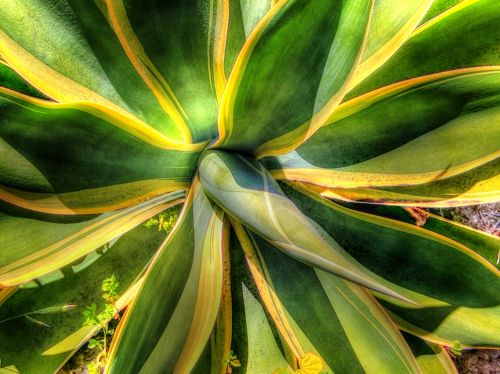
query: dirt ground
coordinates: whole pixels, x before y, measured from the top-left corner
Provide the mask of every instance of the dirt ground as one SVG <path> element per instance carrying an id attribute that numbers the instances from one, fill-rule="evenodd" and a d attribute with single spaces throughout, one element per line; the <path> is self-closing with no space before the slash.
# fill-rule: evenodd
<path id="1" fill-rule="evenodd" d="M 455 361 L 458 370 L 460 374 L 500 374 L 500 350 L 472 350 L 462 352 L 462 355 Z"/>

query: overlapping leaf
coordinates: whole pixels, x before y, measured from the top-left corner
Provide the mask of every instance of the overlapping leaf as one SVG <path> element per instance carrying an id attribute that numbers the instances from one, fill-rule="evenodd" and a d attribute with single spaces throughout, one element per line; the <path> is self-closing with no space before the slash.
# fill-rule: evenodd
<path id="1" fill-rule="evenodd" d="M 498 2 L 494 0 L 465 0 L 417 28 L 412 35 L 390 59 L 352 92 L 347 96 L 351 98 L 376 89 L 396 82 L 440 72 L 471 67 L 500 65 L 500 45 L 498 33 L 498 24 L 500 20 L 498 9 Z"/>
<path id="2" fill-rule="evenodd" d="M 66 223 L 52 222 L 40 219 L 28 218 L 18 215 L 0 213 L 0 288 L 20 284 L 35 278 L 49 273 L 76 260 L 93 251 L 111 240 L 123 234 L 169 207 L 177 204 L 184 199 L 183 191 L 163 195 L 133 207 L 73 223 Z"/>
<path id="3" fill-rule="evenodd" d="M 146 135 L 140 140 L 140 133 L 131 134 L 105 121 L 104 114 L 98 111 L 92 111 L 83 104 L 75 106 L 44 101 L 17 94 L 9 90 L 0 89 L 0 105 L 2 112 L 0 123 L 0 153 L 2 160 L 0 167 L 0 199 L 29 209 L 58 214 L 99 213 L 129 206 L 161 194 L 186 188 L 194 171 L 197 152 L 169 150 L 156 147 L 149 143 Z"/>
<path id="4" fill-rule="evenodd" d="M 440 15 L 451 8 L 460 3 L 464 1 L 465 0 L 434 0 L 426 13 L 424 18 L 422 19 L 421 24 L 423 24 L 432 19 Z"/>
<path id="5" fill-rule="evenodd" d="M 169 237 L 153 260 L 142 287 L 119 327 L 111 354 L 111 361 L 107 370 L 112 373 L 163 372 L 189 372 L 195 365 L 203 351 L 210 336 L 217 316 L 221 298 L 223 280 L 222 247 L 227 244 L 227 234 L 223 223 L 222 212 L 208 200 L 197 182 L 195 182 L 177 223 Z"/>
<path id="6" fill-rule="evenodd" d="M 190 135 L 195 142 L 215 137 L 217 111 L 216 102 L 216 87 L 223 90 L 223 71 L 217 66 L 223 63 L 215 58 L 223 31 L 224 7 L 228 6 L 225 1 L 203 0 L 151 1 L 147 2 L 136 0 L 106 0 L 107 13 L 124 49 L 140 75 L 158 99 L 171 115 L 189 129 Z"/>
<path id="7" fill-rule="evenodd" d="M 499 344 L 498 336 L 500 308 L 498 290 L 500 279 L 500 272 L 493 265 L 464 245 L 440 234 L 402 222 L 346 208 L 313 194 L 302 188 L 300 193 L 296 189 L 285 188 L 288 196 L 303 212 L 316 221 L 352 256 L 371 271 L 379 275 L 392 284 L 387 286 L 420 304 L 416 307 L 378 294 L 384 301 L 384 305 L 392 311 L 391 315 L 403 329 L 440 344 L 452 345 L 454 340 L 459 340 L 464 346 L 495 346 Z"/>
<path id="8" fill-rule="evenodd" d="M 318 126 L 322 119 L 328 116 L 344 95 L 349 77 L 356 66 L 365 38 L 366 29 L 371 15 L 372 1 L 364 0 L 352 0 L 341 3 L 320 1 L 286 0 L 276 4 L 254 30 L 239 55 L 228 83 L 219 114 L 219 139 L 215 146 L 246 152 L 254 152 L 259 145 L 287 134 L 293 140 L 301 138 Z"/>
<path id="9" fill-rule="evenodd" d="M 429 230 L 445 236 L 458 242 L 468 247 L 476 252 L 493 265 L 500 266 L 498 261 L 500 250 L 500 238 L 455 221 L 449 220 L 431 212 L 420 210 L 419 213 L 423 215 L 422 227 Z M 370 213 L 384 216 L 390 218 L 414 224 L 416 223 L 415 219 L 405 210 L 399 207 L 367 204 L 351 204 L 351 209 L 361 210 Z"/>
<path id="10" fill-rule="evenodd" d="M 165 144 L 173 145 L 180 142 L 190 140 L 185 125 L 172 116 L 167 114 L 158 99 L 136 72 L 109 23 L 104 8 L 104 3 L 82 0 L 61 0 L 50 2 L 37 0 L 23 1 L 15 0 L 4 4 L 0 10 L 1 25 L 0 30 L 0 53 L 8 64 L 44 94 L 61 102 L 90 102 L 96 106 L 144 126 L 146 122 L 163 135 Z"/>
<path id="11" fill-rule="evenodd" d="M 309 351 L 323 358 L 322 369 L 328 372 L 373 373 L 389 372 L 408 373 L 418 372 L 416 363 L 408 347 L 394 325 L 384 311 L 367 291 L 358 286 L 345 281 L 333 275 L 300 263 L 282 253 L 274 246 L 255 235 L 248 235 L 240 225 L 236 230 L 246 256 L 247 261 L 260 295 L 281 336 L 283 343 L 291 353 L 292 366 L 296 365 Z"/>
<path id="12" fill-rule="evenodd" d="M 289 364 L 286 359 L 278 333 L 274 324 L 269 322 L 257 288 L 240 242 L 234 231 L 231 231 L 230 242 L 231 264 L 231 284 L 232 306 L 232 335 L 231 348 L 240 362 L 242 372 L 258 373 L 269 372 L 282 368 L 288 368 Z"/>
<path id="13" fill-rule="evenodd" d="M 354 87 L 375 71 L 381 66 L 405 43 L 416 27 L 430 6 L 434 2 L 431 0 L 420 0 L 404 2 L 403 3 L 397 0 L 375 0 L 374 5 L 373 12 L 368 30 L 364 47 L 359 66 L 356 68 L 355 73 L 349 84 L 350 88 Z"/>
<path id="14" fill-rule="evenodd" d="M 158 244 L 157 231 L 134 227 L 173 204 L 181 202 L 195 171 L 197 157 L 207 142 L 226 151 L 206 151 L 199 163 L 202 187 L 196 178 L 176 229 L 154 257 L 145 278 L 125 295 L 140 291 L 116 335 L 109 373 L 230 371 L 229 353 L 233 348 L 245 372 L 257 374 L 279 370 L 309 373 L 304 366 L 309 358 L 314 369 L 338 372 L 455 372 L 443 348 L 407 337 L 417 361 L 379 302 L 402 329 L 439 344 L 450 345 L 457 339 L 465 346 L 499 346 L 498 240 L 428 214 L 423 228 L 416 227 L 400 208 L 343 207 L 318 196 L 399 205 L 449 206 L 495 201 L 499 197 L 500 95 L 499 50 L 497 1 L 493 0 L 437 1 L 360 0 L 334 1 L 312 0 L 94 0 L 11 0 L 0 8 L 0 165 L 0 282 L 1 321 L 29 306 L 39 309 L 48 298 L 56 301 L 86 303 L 95 298 L 99 287 L 81 291 L 112 267 L 124 274 L 123 287 L 130 285 Z M 1 364 L 25 372 L 52 371 L 89 336 L 90 329 L 78 329 L 76 312 L 64 321 L 53 318 L 0 324 L 0 342 L 13 338 L 11 347 L 0 344 Z M 223 210 L 235 219 L 231 250 L 232 274 L 229 278 L 228 231 Z M 32 340 L 25 338 L 48 322 L 55 325 Z M 122 234 L 108 254 L 95 249 Z M 292 183 L 281 188 L 272 177 L 310 183 Z M 258 155 L 259 161 L 227 150 Z M 138 241 L 145 239 L 145 248 L 138 254 Z M 424 24 L 415 29 L 433 2 Z M 30 281 L 18 291 L 11 286 Z M 374 290 L 376 300 L 361 285 Z M 56 102 L 26 96 L 48 97 Z M 349 100 L 339 107 L 347 92 Z"/>
<path id="15" fill-rule="evenodd" d="M 275 177 L 308 182 L 332 188 L 332 196 L 379 202 L 390 202 L 406 204 L 452 204 L 488 201 L 498 195 L 497 159 L 500 151 L 499 95 L 500 77 L 498 69 L 479 68 L 462 71 L 443 73 L 404 82 L 379 90 L 343 104 L 332 117 L 330 124 L 323 127 L 308 140 L 293 151 L 285 155 L 264 158 L 263 163 Z M 338 188 L 356 188 L 356 191 L 343 191 Z M 373 187 L 367 191 L 360 188 Z"/>
<path id="16" fill-rule="evenodd" d="M 120 284 L 118 291 L 121 295 L 136 281 L 159 246 L 165 235 L 161 232 L 140 226 L 104 247 L 90 253 L 80 261 L 64 267 L 50 274 L 28 283 L 21 287 L 9 298 L 1 303 L 0 320 L 20 314 L 55 305 L 73 304 L 77 307 L 64 313 L 40 315 L 40 319 L 51 327 L 37 325 L 23 318 L 15 319 L 5 323 L 0 323 L 0 341 L 9 343 L 0 345 L 0 355 L 3 367 L 13 365 L 22 373 L 31 374 L 56 372 L 91 335 L 95 329 L 88 326 L 82 328 L 82 312 L 86 306 L 96 303 L 100 309 L 102 305 L 100 282 L 114 273 Z M 122 304 L 120 299 L 117 304 Z"/>
<path id="17" fill-rule="evenodd" d="M 301 213 L 293 203 L 288 200 L 278 185 L 264 168 L 256 160 L 222 151 L 208 151 L 202 155 L 199 168 L 201 182 L 207 194 L 232 216 L 245 225 L 261 235 L 286 253 L 302 261 L 320 268 L 372 289 L 398 297 L 398 294 L 385 287 L 343 250 L 319 225 Z"/>
<path id="18" fill-rule="evenodd" d="M 224 49 L 224 57 L 223 55 L 225 77 L 229 78 L 233 66 L 246 40 L 250 37 L 251 33 L 258 23 L 270 10 L 275 0 L 246 0 L 242 1 L 236 0 L 230 0 L 225 2 L 227 16 L 226 23 L 227 32 Z"/>
<path id="19" fill-rule="evenodd" d="M 457 370 L 449 355 L 443 347 L 429 342 L 424 341 L 418 338 L 408 334 L 403 334 L 405 339 L 410 347 L 423 374 L 456 374 Z"/>
<path id="20" fill-rule="evenodd" d="M 0 58 L 0 87 L 5 87 L 16 91 L 22 93 L 32 96 L 41 98 L 45 98 L 44 95 L 39 92 L 31 86 L 24 80 L 11 68 L 8 65 L 5 61 Z"/>

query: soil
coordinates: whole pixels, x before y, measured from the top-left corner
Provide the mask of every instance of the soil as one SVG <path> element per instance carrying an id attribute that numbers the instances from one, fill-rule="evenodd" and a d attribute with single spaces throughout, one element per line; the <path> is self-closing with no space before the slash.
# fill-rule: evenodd
<path id="1" fill-rule="evenodd" d="M 446 218 L 454 220 L 496 236 L 500 236 L 500 203 L 488 204 L 476 205 L 446 209 L 437 209 L 437 213 Z"/>
<path id="2" fill-rule="evenodd" d="M 455 360 L 458 370 L 460 374 L 500 374 L 500 350 L 471 350 L 462 352 L 461 356 L 457 357 Z"/>

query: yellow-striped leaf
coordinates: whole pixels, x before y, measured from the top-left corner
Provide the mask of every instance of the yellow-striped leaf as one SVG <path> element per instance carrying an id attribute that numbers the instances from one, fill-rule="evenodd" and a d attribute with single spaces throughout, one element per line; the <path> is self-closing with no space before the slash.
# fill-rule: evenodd
<path id="1" fill-rule="evenodd" d="M 482 66 L 500 65 L 500 44 L 498 40 L 498 24 L 500 20 L 500 15 L 498 11 L 498 2 L 494 0 L 464 0 L 417 28 L 410 37 L 383 66 L 372 74 L 349 94 L 347 98 L 353 98 L 362 94 L 393 83 L 440 72 L 458 69 Z"/>
<path id="2" fill-rule="evenodd" d="M 190 181 L 196 165 L 197 151 L 166 150 L 151 144 L 148 134 L 138 132 L 131 134 L 107 122 L 104 113 L 97 111 L 92 112 L 84 104 L 74 105 L 61 104 L 33 98 L 0 88 L 0 106 L 2 113 L 0 127 L 0 199 L 27 209 L 56 214 L 99 213 L 126 207 L 165 193 L 186 188 Z"/>
<path id="3" fill-rule="evenodd" d="M 453 341 L 458 340 L 465 346 L 496 346 L 500 344 L 498 333 L 499 329 L 500 297 L 497 291 L 500 284 L 500 271 L 469 247 L 446 236 L 412 224 L 355 210 L 338 205 L 294 184 L 294 189 L 283 186 L 288 196 L 298 207 L 301 211 L 317 222 L 353 257 L 372 272 L 382 277 L 382 283 L 419 304 L 414 306 L 384 295 L 376 294 L 383 301 L 383 305 L 391 311 L 392 318 L 406 331 L 416 334 L 439 344 L 453 345 Z"/>
<path id="4" fill-rule="evenodd" d="M 117 307 L 121 309 L 133 293 L 136 282 L 165 237 L 165 233 L 140 226 L 104 246 L 90 253 L 79 261 L 68 265 L 52 273 L 37 279 L 22 286 L 3 303 L 0 309 L 0 320 L 24 313 L 60 304 L 75 304 L 76 308 L 62 313 L 40 315 L 36 317 L 52 327 L 44 328 L 22 318 L 15 319 L 5 323 L 0 323 L 0 355 L 3 366 L 15 365 L 24 374 L 56 373 L 63 365 L 99 328 L 94 326 L 82 327 L 82 313 L 86 306 L 97 303 L 98 312 L 102 311 L 104 302 L 101 296 L 101 282 L 114 273 L 119 283 Z"/>
<path id="5" fill-rule="evenodd" d="M 4 4 L 0 10 L 0 17 L 2 21 L 0 28 L 0 53 L 12 68 L 44 94 L 58 101 L 67 103 L 82 102 L 90 102 L 99 107 L 126 118 L 128 122 L 137 124 L 163 135 L 165 144 L 173 145 L 187 141 L 182 124 L 165 112 L 157 99 L 146 84 L 136 72 L 132 63 L 128 58 L 110 24 L 100 3 L 86 0 L 61 0 L 56 3 L 38 0 L 14 0 Z"/>
<path id="6" fill-rule="evenodd" d="M 413 373 L 418 372 L 417 364 L 403 338 L 382 308 L 366 290 L 333 275 L 300 263 L 281 253 L 276 247 L 254 235 L 248 236 L 244 229 L 235 227 L 245 254 L 247 262 L 262 300 L 275 324 L 283 342 L 292 353 L 292 360 L 299 369 L 299 373 L 307 373 L 306 357 L 318 355 L 322 360 L 312 360 L 317 365 L 325 366 L 313 372 L 318 373 L 322 370 L 329 372 L 364 373 Z"/>
<path id="7" fill-rule="evenodd" d="M 308 140 L 293 151 L 281 156 L 266 157 L 262 161 L 275 178 L 304 181 L 334 189 L 331 196 L 378 202 L 413 204 L 451 205 L 456 199 L 457 203 L 495 199 L 499 191 L 497 159 L 500 154 L 500 104 L 498 93 L 500 86 L 500 74 L 498 68 L 476 68 L 437 74 L 403 82 L 376 91 L 341 105 L 331 118 L 329 124 L 324 126 Z M 343 191 L 339 188 L 356 189 Z"/>
<path id="8" fill-rule="evenodd" d="M 219 113 L 219 139 L 214 146 L 241 151 L 253 152 L 264 143 L 286 135 L 286 143 L 313 132 L 323 120 L 327 118 L 345 94 L 352 71 L 357 65 L 365 37 L 365 33 L 372 12 L 373 0 L 353 0 L 338 2 L 315 0 L 286 0 L 277 3 L 254 29 L 239 55 L 229 80 Z M 302 29 L 300 36 L 295 32 Z"/>
<path id="9" fill-rule="evenodd" d="M 110 361 L 107 371 L 111 373 L 164 372 L 190 372 L 195 366 L 209 339 L 218 314 L 221 298 L 223 281 L 222 246 L 227 244 L 227 230 L 223 222 L 223 213 L 207 199 L 197 181 L 195 181 L 177 223 L 172 232 L 153 260 L 144 282 L 132 304 L 118 327 L 113 344 Z"/>
<path id="10" fill-rule="evenodd" d="M 76 223 L 57 223 L 14 215 L 0 214 L 0 287 L 6 287 L 22 283 L 52 272 L 83 257 L 111 240 L 120 236 L 148 219 L 183 200 L 184 192 L 180 191 L 160 196 L 133 207 L 102 215 Z"/>
<path id="11" fill-rule="evenodd" d="M 418 364 L 421 370 L 422 374 L 458 374 L 457 370 L 450 356 L 444 348 L 436 344 L 422 340 L 414 336 L 403 333 L 404 337 L 416 358 Z"/>

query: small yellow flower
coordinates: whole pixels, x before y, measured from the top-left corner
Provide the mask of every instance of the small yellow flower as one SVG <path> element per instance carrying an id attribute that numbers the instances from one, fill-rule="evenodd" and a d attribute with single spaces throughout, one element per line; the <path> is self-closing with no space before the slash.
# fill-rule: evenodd
<path id="1" fill-rule="evenodd" d="M 294 374 L 319 374 L 323 370 L 324 364 L 322 358 L 315 354 L 316 353 L 309 352 L 299 359 L 299 369 L 294 372 Z"/>

